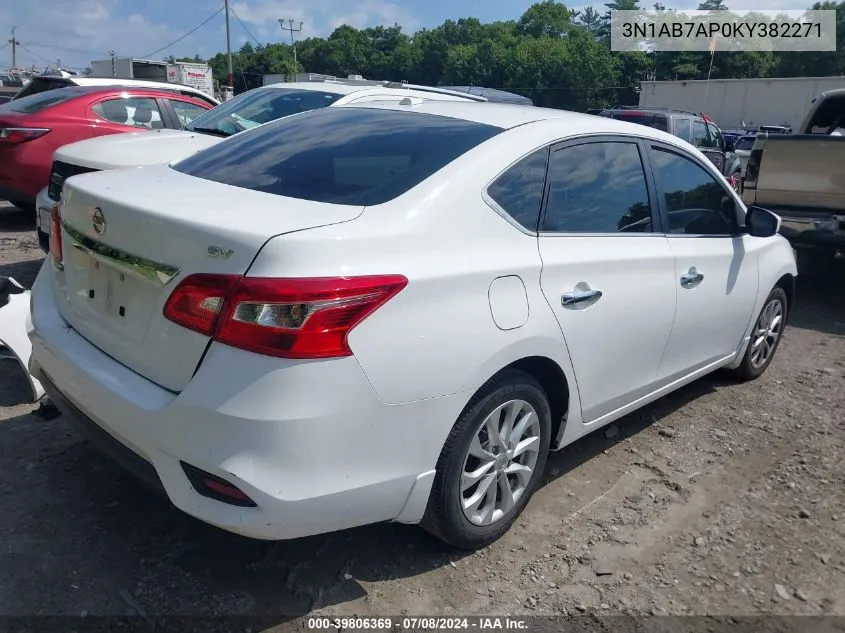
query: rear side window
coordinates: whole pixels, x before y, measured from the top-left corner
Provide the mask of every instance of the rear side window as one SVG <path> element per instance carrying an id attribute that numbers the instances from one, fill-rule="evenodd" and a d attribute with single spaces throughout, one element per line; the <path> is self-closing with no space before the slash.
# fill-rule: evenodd
<path id="1" fill-rule="evenodd" d="M 281 196 L 337 204 L 364 206 L 381 204 L 399 196 L 471 149 L 501 132 L 502 128 L 451 118 L 403 111 L 349 108 L 325 108 L 281 119 L 237 135 L 226 141 L 191 156 L 173 166 L 177 171 L 206 180 Z"/>
<path id="2" fill-rule="evenodd" d="M 64 89 L 38 93 L 23 98 L 19 97 L 14 98 L 7 104 L 6 108 L 11 111 L 26 114 L 34 114 L 72 99 L 81 94 L 79 90 L 72 88 L 64 88 Z"/>
<path id="3" fill-rule="evenodd" d="M 690 120 L 686 118 L 677 118 L 675 121 L 675 135 L 683 140 L 690 142 L 690 133 L 691 131 Z"/>
<path id="4" fill-rule="evenodd" d="M 504 211 L 523 227 L 531 231 L 537 231 L 547 168 L 549 149 L 545 148 L 523 159 L 500 176 L 488 188 L 487 193 Z"/>

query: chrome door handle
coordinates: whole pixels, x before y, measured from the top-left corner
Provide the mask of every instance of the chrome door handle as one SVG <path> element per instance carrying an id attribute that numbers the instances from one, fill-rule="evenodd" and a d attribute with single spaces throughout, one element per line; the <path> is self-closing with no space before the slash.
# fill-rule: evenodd
<path id="1" fill-rule="evenodd" d="M 592 289 L 582 290 L 579 289 L 572 292 L 566 293 L 561 296 L 562 306 L 568 306 L 593 300 L 597 300 L 601 298 L 603 293 L 601 291 Z"/>
<path id="2" fill-rule="evenodd" d="M 682 275 L 680 279 L 681 285 L 686 288 L 692 287 L 700 283 L 704 279 L 704 275 L 697 271 L 695 267 L 692 267 L 687 274 Z"/>

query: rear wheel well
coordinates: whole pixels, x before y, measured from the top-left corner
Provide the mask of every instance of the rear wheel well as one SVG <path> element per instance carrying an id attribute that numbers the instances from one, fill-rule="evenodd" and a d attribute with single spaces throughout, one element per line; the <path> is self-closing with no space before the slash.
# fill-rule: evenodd
<path id="1" fill-rule="evenodd" d="M 540 383 L 548 399 L 552 416 L 552 431 L 551 446 L 554 447 L 561 424 L 568 411 L 570 396 L 569 386 L 564 372 L 556 362 L 546 357 L 540 356 L 534 356 L 519 359 L 501 370 L 513 369 L 521 371 L 530 375 Z"/>

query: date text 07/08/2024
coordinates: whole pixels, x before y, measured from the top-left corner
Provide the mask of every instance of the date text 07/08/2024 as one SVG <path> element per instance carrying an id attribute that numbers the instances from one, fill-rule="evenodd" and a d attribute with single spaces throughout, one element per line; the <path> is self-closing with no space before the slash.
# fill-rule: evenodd
<path id="1" fill-rule="evenodd" d="M 323 630 L 397 630 L 406 631 L 423 630 L 427 631 L 436 630 L 525 630 L 529 627 L 524 619 L 494 616 L 490 617 L 420 617 L 404 616 L 400 618 L 384 617 L 314 617 L 308 618 L 306 623 L 307 629 L 316 631 Z"/>

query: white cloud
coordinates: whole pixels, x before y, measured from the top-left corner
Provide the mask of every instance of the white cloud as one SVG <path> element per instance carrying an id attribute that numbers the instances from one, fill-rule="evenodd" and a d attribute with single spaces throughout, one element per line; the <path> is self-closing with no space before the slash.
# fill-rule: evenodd
<path id="1" fill-rule="evenodd" d="M 236 15 L 250 26 L 261 27 L 269 32 L 272 39 L 274 33 L 278 34 L 279 39 L 285 35 L 278 23 L 279 19 L 294 20 L 295 28 L 302 22 L 302 30 L 297 37 L 328 36 L 336 27 L 346 24 L 362 29 L 367 26 L 401 24 L 406 32 L 411 32 L 420 26 L 420 23 L 411 11 L 388 0 L 364 0 L 354 5 L 345 0 L 317 0 L 305 3 L 300 0 L 286 0 L 282 2 L 276 2 L 272 0 L 237 0 L 230 5 Z"/>
<path id="2" fill-rule="evenodd" d="M 112 49 L 119 56 L 144 56 L 179 38 L 221 6 L 221 0 L 192 0 L 189 6 L 181 6 L 170 0 L 0 0 L 0 25 L 17 25 L 16 35 L 22 46 L 18 48 L 18 65 L 35 66 L 40 69 L 61 59 L 63 66 L 84 69 L 93 59 L 107 59 Z M 231 0 L 230 5 L 236 15 L 261 42 L 289 41 L 289 35 L 280 28 L 278 19 L 294 19 L 296 23 L 303 22 L 303 28 L 296 37 L 327 36 L 335 28 L 344 23 L 359 27 L 398 23 L 407 31 L 414 31 L 420 24 L 411 11 L 399 5 L 402 0 L 364 0 L 357 4 L 342 0 Z M 157 53 L 154 57 L 214 54 L 225 49 L 224 21 L 221 13 L 207 25 L 174 46 Z M 233 49 L 250 39 L 233 14 L 231 21 Z M 0 53 L 0 68 L 11 63 L 11 49 L 7 46 Z M 8 36 L 4 31 L 0 43 L 4 43 Z"/>

